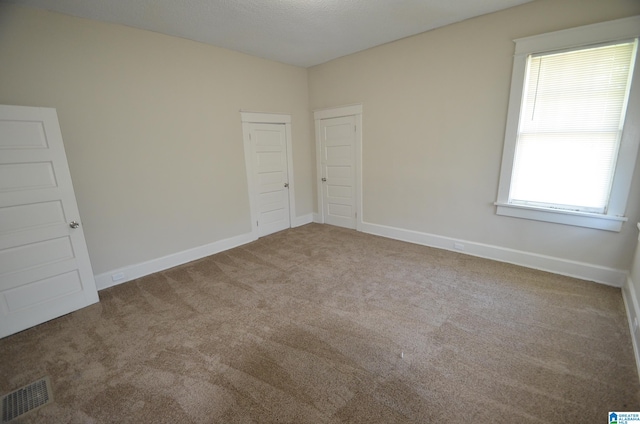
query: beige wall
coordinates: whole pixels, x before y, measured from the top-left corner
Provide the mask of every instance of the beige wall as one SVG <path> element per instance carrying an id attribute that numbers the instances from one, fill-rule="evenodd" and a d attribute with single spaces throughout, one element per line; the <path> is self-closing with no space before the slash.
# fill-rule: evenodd
<path id="1" fill-rule="evenodd" d="M 493 204 L 496 199 L 510 81 L 514 38 L 633 15 L 640 13 L 638 0 L 539 0 L 522 6 L 459 23 L 355 54 L 305 70 L 178 38 L 48 12 L 0 5 L 0 104 L 56 107 L 58 113 L 93 266 L 96 275 L 251 231 L 239 110 L 292 113 L 297 216 L 313 212 L 315 197 L 315 172 L 310 110 L 355 103 L 363 103 L 363 196 L 365 221 L 621 269 L 630 269 L 636 237 L 635 223 L 640 219 L 640 172 L 636 172 L 628 210 L 629 220 L 621 234 L 497 216 Z"/>
<path id="2" fill-rule="evenodd" d="M 496 199 L 503 144 L 514 49 L 513 39 L 602 21 L 640 14 L 640 2 L 636 0 L 540 0 L 518 7 L 472 19 L 338 59 L 309 69 L 309 91 L 311 110 L 356 103 L 363 103 L 363 221 L 498 246 L 619 269 L 629 269 L 636 240 L 635 222 L 640 218 L 640 172 L 636 171 L 627 213 L 631 221 L 618 233 L 498 216 L 493 203 Z"/>
<path id="3" fill-rule="evenodd" d="M 631 280 L 634 285 L 635 293 L 640 295 L 640 237 L 638 240 L 639 245 L 636 248 L 634 257 L 632 263 L 630 275 Z"/>
<path id="4" fill-rule="evenodd" d="M 640 373 L 640 357 L 638 357 L 639 335 L 640 330 L 638 328 L 634 328 L 634 322 L 636 319 L 640 319 L 640 298 L 637 296 L 640 296 L 640 238 L 639 236 L 637 243 L 628 281 L 622 290 L 625 297 L 627 313 L 629 320 L 636 359 Z"/>
<path id="5" fill-rule="evenodd" d="M 311 121 L 308 111 L 307 70 L 285 65 L 174 37 L 37 10 L 0 6 L 0 104 L 53 107 L 57 109 L 94 272 L 101 273 L 250 232 L 250 216 L 239 110 L 291 113 L 297 215 L 313 212 L 312 181 L 313 170 Z"/>

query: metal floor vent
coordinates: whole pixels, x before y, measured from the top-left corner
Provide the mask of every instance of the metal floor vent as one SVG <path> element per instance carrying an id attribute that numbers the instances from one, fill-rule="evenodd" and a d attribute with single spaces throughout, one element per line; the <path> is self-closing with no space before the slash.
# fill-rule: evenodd
<path id="1" fill-rule="evenodd" d="M 15 419 L 35 410 L 52 402 L 53 398 L 51 390 L 51 384 L 48 376 L 41 379 L 16 390 L 2 397 L 2 423 L 9 423 Z"/>

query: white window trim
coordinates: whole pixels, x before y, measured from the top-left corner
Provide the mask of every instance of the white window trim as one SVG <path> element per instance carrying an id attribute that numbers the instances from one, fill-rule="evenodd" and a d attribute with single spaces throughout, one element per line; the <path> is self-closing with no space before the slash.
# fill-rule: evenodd
<path id="1" fill-rule="evenodd" d="M 624 215 L 633 175 L 640 139 L 640 63 L 636 63 L 633 76 L 633 81 L 629 97 L 625 123 L 619 149 L 619 153 L 607 213 L 601 214 L 568 211 L 512 204 L 508 203 L 511 180 L 526 67 L 527 57 L 532 54 L 579 47 L 607 42 L 628 40 L 640 36 L 640 16 L 626 18 L 548 33 L 514 40 L 516 45 L 515 50 L 501 170 L 497 201 L 497 214 L 508 216 L 619 232 L 627 219 Z"/>

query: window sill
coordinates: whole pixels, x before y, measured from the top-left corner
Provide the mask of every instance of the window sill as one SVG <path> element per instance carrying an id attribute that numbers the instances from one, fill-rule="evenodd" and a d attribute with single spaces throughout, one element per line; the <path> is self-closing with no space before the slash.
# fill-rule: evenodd
<path id="1" fill-rule="evenodd" d="M 566 211 L 535 207 L 515 205 L 500 202 L 496 202 L 497 209 L 496 213 L 500 215 L 562 224 L 611 231 L 616 232 L 620 232 L 623 223 L 627 221 L 626 217 L 588 213 L 582 212 Z"/>

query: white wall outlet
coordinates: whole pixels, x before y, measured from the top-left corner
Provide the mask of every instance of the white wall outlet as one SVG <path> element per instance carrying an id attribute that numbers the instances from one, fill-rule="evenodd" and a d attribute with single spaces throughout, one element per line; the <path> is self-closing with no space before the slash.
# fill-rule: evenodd
<path id="1" fill-rule="evenodd" d="M 457 250 L 464 251 L 465 249 L 465 245 L 462 243 L 458 242 L 454 242 L 454 248 Z"/>
<path id="2" fill-rule="evenodd" d="M 118 272 L 120 273 L 113 274 L 111 277 L 113 282 L 120 281 L 124 279 L 125 279 L 125 274 L 122 272 Z"/>

